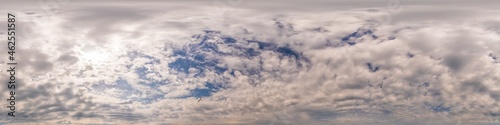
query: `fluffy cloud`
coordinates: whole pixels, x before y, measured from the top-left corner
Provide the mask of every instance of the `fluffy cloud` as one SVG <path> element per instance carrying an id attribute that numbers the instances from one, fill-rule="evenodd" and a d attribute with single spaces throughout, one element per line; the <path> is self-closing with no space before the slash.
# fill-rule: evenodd
<path id="1" fill-rule="evenodd" d="M 29 123 L 138 124 L 146 123 L 157 124 L 381 124 L 484 124 L 498 122 L 500 113 L 500 86 L 495 82 L 500 80 L 499 63 L 500 50 L 499 19 L 490 15 L 500 13 L 493 9 L 446 7 L 411 5 L 401 6 L 401 12 L 392 13 L 385 8 L 373 8 L 380 3 L 367 2 L 360 7 L 336 10 L 321 8 L 313 12 L 297 11 L 264 13 L 256 8 L 257 3 L 228 3 L 227 1 L 210 6 L 195 4 L 189 8 L 161 8 L 150 4 L 150 10 L 123 6 L 67 5 L 72 7 L 54 15 L 45 15 L 40 11 L 34 11 L 40 20 L 31 21 L 22 17 L 20 23 L 30 24 L 22 33 L 18 49 L 19 65 L 18 114 L 17 118 L 0 117 L 0 122 L 14 124 Z M 2 81 L 7 81 L 7 76 L 1 76 Z M 39 32 L 29 32 L 36 29 L 44 29 Z M 1 94 L 0 98 L 7 98 L 7 94 Z M 20 15 L 30 16 L 19 11 Z M 460 6 L 464 1 L 455 4 Z M 322 2 L 317 0 L 314 5 Z"/>

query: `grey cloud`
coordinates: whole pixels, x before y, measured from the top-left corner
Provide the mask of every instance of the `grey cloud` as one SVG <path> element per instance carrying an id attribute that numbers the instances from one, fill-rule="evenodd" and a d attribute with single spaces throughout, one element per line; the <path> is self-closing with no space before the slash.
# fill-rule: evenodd
<path id="1" fill-rule="evenodd" d="M 45 97 L 50 96 L 50 91 L 48 90 L 54 87 L 54 86 L 50 84 L 45 84 L 47 85 L 39 85 L 35 87 L 26 88 L 26 91 L 27 90 L 31 90 L 28 92 L 20 93 L 20 95 L 19 96 L 24 99 L 36 99 L 40 97 Z M 25 88 L 24 86 L 21 86 L 21 88 Z M 30 86 L 25 86 L 28 87 Z"/>
<path id="2" fill-rule="evenodd" d="M 88 113 L 78 112 L 73 115 L 71 116 L 77 119 L 85 118 L 89 118 L 102 117 L 102 116 L 95 113 Z"/>
<path id="3" fill-rule="evenodd" d="M 471 79 L 469 79 L 462 82 L 461 86 L 460 86 L 462 91 L 469 91 L 475 93 L 482 93 L 489 92 L 489 89 L 485 86 L 483 85 L 482 80 L 475 78 Z"/>
<path id="4" fill-rule="evenodd" d="M 147 117 L 141 116 L 143 115 L 139 115 L 129 112 L 111 112 L 106 116 L 109 117 L 112 119 L 117 119 L 129 121 L 136 122 L 144 121 L 147 120 Z"/>
<path id="5" fill-rule="evenodd" d="M 69 11 L 69 13 L 75 14 L 69 18 L 73 23 L 94 24 L 103 24 L 101 23 L 110 24 L 115 23 L 123 21 L 125 22 L 130 21 L 137 21 L 144 20 L 149 18 L 152 11 L 136 8 L 128 7 L 106 6 L 95 6 L 97 7 L 93 7 L 79 8 L 78 9 Z"/>
<path id="6" fill-rule="evenodd" d="M 79 61 L 79 58 L 68 54 L 69 55 L 63 55 L 59 57 L 58 61 L 61 61 L 69 64 L 73 64 Z"/>
<path id="7" fill-rule="evenodd" d="M 453 8 L 444 8 L 437 6 L 424 6 L 420 7 L 423 9 L 408 8 L 404 8 L 404 5 L 402 5 L 402 12 L 394 15 L 392 17 L 392 21 L 404 23 L 405 22 L 412 22 L 433 21 L 439 21 L 454 20 L 461 19 L 474 18 L 481 17 L 483 13 L 472 10 Z"/>
<path id="8" fill-rule="evenodd" d="M 498 87 L 488 81 L 498 81 L 496 65 L 484 62 L 479 58 L 496 49 L 483 46 L 493 46 L 498 38 L 498 33 L 494 34 L 472 24 L 463 24 L 465 29 L 440 23 L 422 24 L 418 21 L 403 20 L 409 18 L 424 20 L 445 20 L 454 23 L 461 12 L 470 12 L 462 9 L 446 10 L 449 8 L 425 10 L 418 7 L 413 8 L 408 4 L 408 10 L 394 17 L 402 24 L 375 26 L 373 32 L 378 38 L 369 39 L 353 38 L 357 43 L 351 46 L 341 45 L 341 38 L 366 25 L 369 15 L 383 13 L 383 11 L 354 10 L 334 12 L 330 15 L 298 14 L 282 15 L 274 13 L 269 14 L 246 10 L 261 7 L 265 10 L 287 11 L 287 9 L 295 9 L 317 7 L 318 10 L 336 10 L 340 8 L 327 8 L 331 5 L 361 7 L 385 6 L 386 1 L 356 1 L 306 1 L 294 1 L 281 4 L 286 1 L 274 1 L 265 6 L 261 3 L 247 1 L 241 5 L 242 10 L 230 12 L 240 16 L 235 19 L 228 18 L 225 22 L 221 22 L 222 28 L 212 28 L 223 33 L 194 40 L 178 36 L 192 36 L 202 31 L 190 32 L 207 27 L 195 25 L 198 19 L 204 19 L 203 14 L 183 13 L 169 13 L 183 18 L 173 21 L 166 19 L 151 20 L 157 11 L 130 7 L 117 7 L 103 6 L 71 9 L 60 15 L 68 25 L 56 24 L 64 30 L 90 30 L 80 41 L 90 41 L 103 42 L 107 36 L 116 33 L 122 33 L 118 26 L 136 23 L 155 33 L 141 32 L 139 36 L 149 36 L 144 38 L 127 37 L 113 48 L 126 48 L 124 54 L 115 54 L 121 58 L 104 63 L 90 64 L 79 61 L 78 55 L 65 50 L 52 52 L 50 47 L 38 50 L 33 48 L 21 51 L 25 67 L 33 69 L 26 74 L 34 78 L 41 74 L 49 74 L 46 80 L 32 80 L 21 91 L 20 98 L 25 98 L 24 103 L 29 111 L 24 113 L 22 117 L 35 116 L 26 120 L 55 120 L 74 123 L 84 119 L 92 119 L 114 121 L 122 121 L 126 123 L 163 122 L 220 124 L 234 122 L 253 124 L 263 123 L 322 124 L 453 124 L 439 117 L 444 114 L 452 118 L 462 118 L 495 120 L 498 113 L 489 110 L 499 107 L 493 103 L 498 102 Z M 149 103 L 129 101 L 149 94 L 131 94 L 118 99 L 112 94 L 121 94 L 127 89 L 133 89 L 142 92 L 146 89 L 167 88 L 168 94 L 174 90 L 191 90 L 206 82 L 222 82 L 217 84 L 229 84 L 198 102 L 192 97 L 163 98 Z M 179 48 L 203 56 L 218 63 L 204 66 L 220 67 L 219 71 L 210 68 L 188 67 L 205 70 L 206 74 L 197 76 L 190 72 L 177 73 L 173 67 L 168 68 L 169 63 L 175 61 L 171 54 Z M 91 88 L 95 81 L 116 85 L 116 77 L 124 77 L 129 85 L 123 88 Z M 142 79 L 133 68 L 143 67 L 153 74 L 145 78 L 161 77 L 153 87 L 143 84 L 150 81 Z M 463 0 L 455 1 L 445 0 L 433 3 L 442 5 L 450 2 L 455 5 L 480 4 Z M 79 77 L 61 76 L 58 69 L 80 71 Z M 144 58 L 130 59 L 126 53 L 135 50 L 142 50 Z M 58 46 L 71 48 L 86 47 L 82 44 L 76 42 Z M 450 107 L 450 111 L 437 111 L 431 108 L 439 105 Z M 55 61 L 72 64 L 71 68 L 59 67 Z M 223 35 L 235 37 L 236 41 L 223 42 Z M 414 2 L 413 4 L 433 4 L 428 0 Z M 316 27 L 322 27 L 322 32 L 308 32 Z M 402 27 L 418 27 L 397 32 Z M 409 51 L 417 55 L 411 58 L 406 55 Z M 147 26 L 141 23 L 150 21 L 155 25 Z M 81 83 L 62 84 L 70 81 L 76 82 L 83 79 Z M 96 89 L 102 89 L 104 94 L 94 93 Z M 201 44 L 203 40 L 207 43 L 214 41 L 218 44 Z M 479 105 L 474 104 L 479 101 L 490 102 Z M 372 119 L 383 120 L 376 123 L 369 121 Z M 48 43 L 44 41 L 33 41 L 39 44 Z M 141 40 L 145 45 L 141 45 L 136 42 Z M 479 10 L 467 14 L 481 13 Z M 59 120 L 69 117 L 70 121 Z M 156 38 L 156 35 L 170 38 Z M 368 69 L 367 63 L 374 64 Z M 80 34 L 67 34 L 72 37 Z M 392 40 L 383 38 L 393 36 Z M 281 115 L 275 111 L 286 112 Z M 84 71 L 78 68 L 92 69 Z M 231 56 L 235 58 L 220 59 Z M 445 14 L 452 15 L 440 17 Z M 377 66 L 381 67 L 375 72 Z"/>
<path id="9" fill-rule="evenodd" d="M 106 38 L 108 38 L 110 34 L 124 32 L 115 24 L 123 24 L 136 22 L 150 19 L 152 15 L 158 11 L 127 7 L 105 6 L 95 6 L 97 7 L 92 7 L 72 9 L 66 14 L 68 17 L 67 23 L 63 25 L 70 31 L 80 29 L 73 27 L 88 28 L 89 32 L 85 35 L 90 38 L 94 38 L 95 42 L 100 44 L 108 42 Z"/>
<path id="10" fill-rule="evenodd" d="M 453 72 L 457 72 L 461 70 L 462 69 L 467 65 L 467 62 L 471 59 L 465 58 L 463 58 L 459 55 L 449 55 L 451 56 L 446 56 L 444 59 L 444 61 L 445 65 L 449 67 Z"/>
<path id="11" fill-rule="evenodd" d="M 23 85 L 23 82 L 18 84 L 24 86 L 17 86 L 19 87 L 17 97 L 21 100 L 19 104 L 23 105 L 24 109 L 17 114 L 26 121 L 33 120 L 49 120 L 60 119 L 72 114 L 76 119 L 85 118 L 90 118 L 100 116 L 91 112 L 91 110 L 98 106 L 94 104 L 85 97 L 73 91 L 74 88 L 64 88 L 62 92 L 54 93 L 60 85 L 56 85 L 51 83 L 47 83 L 40 85 L 33 86 Z M 76 103 L 75 103 L 71 100 L 76 100 Z"/>
<path id="12" fill-rule="evenodd" d="M 54 67 L 54 63 L 50 60 L 51 56 L 42 52 L 41 50 L 37 49 L 24 49 L 16 48 L 16 53 L 15 58 L 19 63 L 17 64 L 21 67 L 25 67 L 19 70 L 29 73 L 36 73 L 47 72 L 52 71 Z"/>

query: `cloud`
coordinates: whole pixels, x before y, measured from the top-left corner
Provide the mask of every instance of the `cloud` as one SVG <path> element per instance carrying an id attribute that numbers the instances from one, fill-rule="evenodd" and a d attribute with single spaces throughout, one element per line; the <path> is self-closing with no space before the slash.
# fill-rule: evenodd
<path id="1" fill-rule="evenodd" d="M 358 0 L 353 2 L 330 2 L 318 0 L 304 6 L 298 6 L 299 1 L 289 2 L 282 6 L 277 5 L 280 1 L 269 2 L 269 6 L 264 6 L 260 3 L 246 1 L 240 4 L 223 3 L 228 11 L 214 10 L 213 6 L 197 3 L 188 9 L 172 8 L 162 8 L 152 4 L 150 10 L 125 6 L 102 6 L 84 5 L 65 10 L 47 19 L 51 22 L 31 23 L 35 28 L 48 29 L 32 34 L 19 44 L 19 81 L 19 116 L 15 120 L 3 117 L 0 122 L 8 124 L 26 123 L 121 124 L 157 123 L 196 124 L 419 124 L 469 124 L 493 122 L 498 119 L 500 88 L 495 81 L 500 80 L 498 57 L 500 49 L 497 18 L 489 15 L 499 11 L 491 9 L 484 10 L 473 7 L 465 9 L 449 6 L 441 8 L 429 5 L 425 6 L 419 4 L 443 4 L 452 1 L 444 0 L 438 2 L 418 1 L 401 5 L 402 12 L 395 14 L 388 13 L 384 2 Z M 314 14 L 307 11 L 277 11 L 283 9 L 311 8 L 318 7 Z M 337 3 L 341 6 L 354 5 L 348 9 L 330 9 L 325 7 Z M 481 4 L 485 1 L 475 3 L 460 1 L 450 3 L 457 6 Z M 389 23 L 377 22 L 381 18 L 389 15 Z M 7 76 L 1 76 L 2 81 L 7 81 Z M 262 13 L 263 10 L 275 10 L 268 13 Z"/>

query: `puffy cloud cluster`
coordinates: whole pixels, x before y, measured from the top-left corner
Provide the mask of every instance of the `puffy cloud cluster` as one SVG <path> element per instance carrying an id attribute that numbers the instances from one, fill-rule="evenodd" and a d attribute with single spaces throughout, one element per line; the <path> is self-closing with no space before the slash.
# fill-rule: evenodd
<path id="1" fill-rule="evenodd" d="M 388 20 L 379 20 L 388 16 L 382 8 L 370 8 L 328 11 L 302 12 L 297 11 L 265 13 L 249 8 L 233 8 L 223 13 L 212 13 L 211 7 L 165 9 L 153 6 L 149 10 L 129 7 L 95 6 L 80 6 L 65 10 L 41 22 L 30 22 L 21 17 L 19 22 L 31 25 L 21 32 L 17 55 L 19 64 L 18 114 L 16 118 L 0 117 L 0 122 L 15 124 L 29 123 L 138 124 L 285 124 L 474 124 L 485 124 L 498 122 L 500 115 L 500 62 L 500 49 L 499 18 L 492 16 L 500 11 L 471 9 L 441 8 L 430 6 L 408 6 L 401 13 L 390 14 Z M 1 75 L 0 80 L 7 81 L 7 76 Z M 472 16 L 457 14 L 466 11 Z M 7 98 L 7 94 L 1 94 L 0 98 Z M 41 32 L 28 32 L 37 29 Z M 4 107 L 1 112 L 8 112 Z"/>

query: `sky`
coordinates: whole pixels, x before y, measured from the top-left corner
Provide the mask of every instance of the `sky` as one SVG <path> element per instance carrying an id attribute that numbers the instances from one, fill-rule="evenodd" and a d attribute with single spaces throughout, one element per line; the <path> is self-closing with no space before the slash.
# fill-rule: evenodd
<path id="1" fill-rule="evenodd" d="M 175 0 L 162 1 L 156 0 L 135 1 L 129 0 L 25 0 L 16 1 L 0 0 L 0 13 L 16 15 L 16 91 L 16 117 L 7 116 L 8 108 L 0 108 L 0 124 L 183 124 L 304 125 L 495 125 L 500 124 L 500 30 L 500 2 L 496 0 L 325 0 L 189 0 L 185 1 Z M 0 99 L 7 99 L 11 90 L 6 86 L 9 80 L 7 38 L 7 16 L 0 20 L 0 63 L 0 80 L 5 83 L 0 89 Z M 9 105 L 9 101 L 2 101 L 2 107 Z"/>

